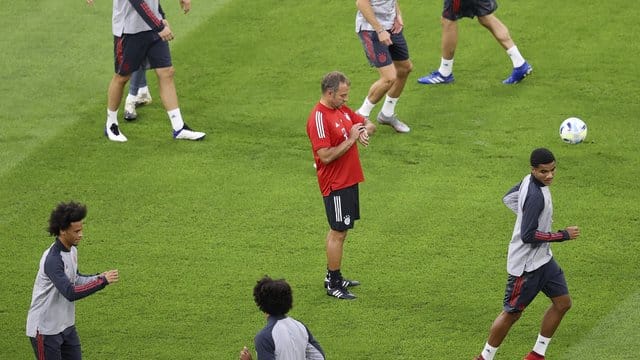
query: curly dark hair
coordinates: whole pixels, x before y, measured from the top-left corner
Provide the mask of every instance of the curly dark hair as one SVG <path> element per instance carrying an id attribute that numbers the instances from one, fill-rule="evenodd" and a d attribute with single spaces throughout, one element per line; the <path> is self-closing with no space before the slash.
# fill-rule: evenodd
<path id="1" fill-rule="evenodd" d="M 73 201 L 68 203 L 59 203 L 51 213 L 49 221 L 48 231 L 51 235 L 56 236 L 60 235 L 60 231 L 68 229 L 71 225 L 71 223 L 81 221 L 86 217 L 87 209 L 85 205 Z"/>
<path id="2" fill-rule="evenodd" d="M 281 316 L 287 314 L 292 307 L 292 290 L 289 284 L 284 279 L 274 280 L 266 275 L 258 281 L 253 290 L 254 299 L 260 310 L 270 315 Z"/>

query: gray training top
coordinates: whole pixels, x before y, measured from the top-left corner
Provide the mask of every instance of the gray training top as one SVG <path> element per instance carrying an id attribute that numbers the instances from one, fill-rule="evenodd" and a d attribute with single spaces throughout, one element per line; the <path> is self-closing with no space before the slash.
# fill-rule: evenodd
<path id="1" fill-rule="evenodd" d="M 124 34 L 135 34 L 140 32 L 153 30 L 159 32 L 165 27 L 162 21 L 162 16 L 159 9 L 159 0 L 113 0 L 112 31 L 114 36 L 120 37 Z"/>
<path id="2" fill-rule="evenodd" d="M 392 29 L 396 15 L 396 0 L 371 0 L 371 6 L 375 14 L 375 16 L 378 21 L 385 30 Z M 375 31 L 372 25 L 368 23 L 362 13 L 359 10 L 356 15 L 355 28 L 356 33 L 357 33 L 363 30 L 370 31 Z"/>
<path id="3" fill-rule="evenodd" d="M 97 275 L 88 276 L 79 274 L 77 267 L 77 250 L 75 246 L 67 250 L 57 237 L 55 242 L 44 252 L 39 264 L 39 269 L 34 284 L 31 305 L 27 316 L 26 333 L 28 337 L 34 337 L 38 334 L 45 335 L 57 335 L 67 328 L 75 324 L 75 301 L 92 294 L 104 288 L 108 283 L 105 277 Z"/>

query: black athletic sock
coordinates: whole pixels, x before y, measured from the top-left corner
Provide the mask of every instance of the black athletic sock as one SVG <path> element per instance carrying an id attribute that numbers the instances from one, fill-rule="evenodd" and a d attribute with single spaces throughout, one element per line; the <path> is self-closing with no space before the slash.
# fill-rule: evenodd
<path id="1" fill-rule="evenodd" d="M 342 277 L 340 269 L 336 269 L 338 270 L 328 270 L 329 279 L 330 287 L 333 288 L 340 286 L 342 281 Z"/>

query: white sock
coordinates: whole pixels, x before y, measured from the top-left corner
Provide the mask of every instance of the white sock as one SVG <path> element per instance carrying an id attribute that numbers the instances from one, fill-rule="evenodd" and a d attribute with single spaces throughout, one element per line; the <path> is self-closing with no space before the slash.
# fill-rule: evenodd
<path id="1" fill-rule="evenodd" d="M 551 340 L 551 338 L 547 338 L 539 334 L 536 342 L 533 348 L 533 351 L 543 356 L 545 355 L 546 351 L 547 348 Z"/>
<path id="2" fill-rule="evenodd" d="M 392 98 L 387 95 L 386 97 L 382 108 L 381 111 L 385 116 L 389 117 L 394 115 L 395 114 L 395 110 L 396 102 L 397 104 L 399 98 Z"/>
<path id="3" fill-rule="evenodd" d="M 487 343 L 486 343 L 484 348 L 481 354 L 484 359 L 487 360 L 493 360 L 496 353 L 498 349 L 497 347 L 493 347 Z"/>
<path id="4" fill-rule="evenodd" d="M 514 68 L 522 66 L 524 64 L 525 60 L 518 50 L 517 46 L 514 45 L 514 46 L 510 48 L 506 51 L 512 61 L 513 65 Z"/>
<path id="5" fill-rule="evenodd" d="M 369 117 L 372 110 L 375 106 L 376 104 L 371 103 L 368 99 L 368 97 L 365 97 L 365 99 L 362 105 L 357 111 L 357 113 L 365 117 Z"/>
<path id="6" fill-rule="evenodd" d="M 148 86 L 143 86 L 145 87 L 140 87 L 138 90 L 137 95 L 145 94 L 146 92 L 148 95 L 149 91 Z"/>
<path id="7" fill-rule="evenodd" d="M 181 130 L 184 126 L 184 123 L 182 118 L 181 113 L 179 108 L 177 108 L 167 112 L 171 122 L 172 126 L 175 131 Z"/>
<path id="8" fill-rule="evenodd" d="M 118 124 L 117 116 L 118 112 L 118 110 L 114 111 L 107 109 L 107 118 L 106 125 L 108 129 L 113 123 Z"/>
<path id="9" fill-rule="evenodd" d="M 128 102 L 135 102 L 136 98 L 136 95 L 128 94 L 125 101 Z"/>
<path id="10" fill-rule="evenodd" d="M 448 59 L 441 58 L 441 62 L 439 70 L 440 74 L 444 76 L 448 76 L 452 73 L 453 65 L 454 60 L 452 59 L 448 60 Z"/>

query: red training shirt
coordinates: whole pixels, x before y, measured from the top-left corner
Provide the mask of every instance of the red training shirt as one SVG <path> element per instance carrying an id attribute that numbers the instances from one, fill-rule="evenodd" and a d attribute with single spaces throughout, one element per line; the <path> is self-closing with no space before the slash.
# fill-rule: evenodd
<path id="1" fill-rule="evenodd" d="M 318 149 L 334 147 L 348 139 L 351 128 L 354 124 L 363 124 L 365 119 L 344 105 L 337 109 L 329 108 L 318 102 L 309 116 L 307 123 L 307 133 L 311 143 L 316 166 L 319 186 L 323 196 L 328 196 L 331 191 L 342 189 L 364 181 L 364 176 L 359 158 L 358 147 L 355 143 L 342 156 L 327 164 L 322 163 L 317 154 Z"/>

